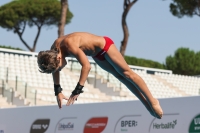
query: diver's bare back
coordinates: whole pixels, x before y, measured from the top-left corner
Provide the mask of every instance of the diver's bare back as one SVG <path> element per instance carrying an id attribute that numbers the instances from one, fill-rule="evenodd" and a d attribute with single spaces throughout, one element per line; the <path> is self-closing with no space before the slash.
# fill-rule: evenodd
<path id="1" fill-rule="evenodd" d="M 59 38 L 55 40 L 54 44 L 52 45 L 51 49 L 57 48 L 64 49 L 68 46 L 66 45 L 77 45 L 85 54 L 89 56 L 93 56 L 97 54 L 103 48 L 105 44 L 105 39 L 101 36 L 99 36 L 92 34 L 84 32 L 75 32 L 70 34 L 69 34 Z M 65 42 L 69 42 L 68 44 L 66 43 L 62 43 L 62 42 L 65 38 Z"/>

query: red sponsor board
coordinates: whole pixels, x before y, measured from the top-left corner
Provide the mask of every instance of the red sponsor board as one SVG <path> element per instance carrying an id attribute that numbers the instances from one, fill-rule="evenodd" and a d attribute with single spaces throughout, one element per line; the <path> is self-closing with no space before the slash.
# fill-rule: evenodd
<path id="1" fill-rule="evenodd" d="M 94 117 L 96 118 L 92 118 L 89 120 L 88 121 L 85 125 L 84 132 L 85 133 L 100 133 L 104 130 L 106 126 L 108 121 L 108 117 Z"/>

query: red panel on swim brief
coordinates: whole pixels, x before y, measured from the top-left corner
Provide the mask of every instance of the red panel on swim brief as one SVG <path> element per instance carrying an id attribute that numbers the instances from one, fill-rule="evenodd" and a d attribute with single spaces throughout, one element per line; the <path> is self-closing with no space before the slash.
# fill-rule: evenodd
<path id="1" fill-rule="evenodd" d="M 105 46 L 104 46 L 103 50 L 107 52 L 109 48 L 113 43 L 114 45 L 114 42 L 108 37 L 104 37 L 104 38 L 106 42 Z"/>
<path id="2" fill-rule="evenodd" d="M 95 56 L 94 57 L 102 61 L 103 60 L 105 60 L 104 54 L 105 56 L 105 54 L 108 50 L 111 45 L 115 43 L 108 37 L 105 37 L 104 35 L 105 43 L 106 41 L 104 48 Z"/>

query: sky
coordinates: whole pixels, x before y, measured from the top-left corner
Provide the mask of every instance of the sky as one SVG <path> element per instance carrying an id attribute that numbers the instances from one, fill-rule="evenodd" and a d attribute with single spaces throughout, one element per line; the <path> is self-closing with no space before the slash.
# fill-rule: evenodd
<path id="1" fill-rule="evenodd" d="M 195 51 L 200 51 L 200 17 L 195 16 L 191 18 L 189 17 L 178 18 L 172 15 L 170 11 L 169 6 L 172 1 L 170 0 L 166 1 L 160 0 L 139 0 L 130 10 L 127 16 L 126 22 L 128 26 L 129 32 L 129 37 L 128 44 L 126 50 L 125 55 L 132 56 L 139 58 L 147 59 L 163 63 L 165 63 L 166 56 L 173 55 L 176 50 L 181 47 L 188 48 Z M 123 11 L 123 0 L 68 0 L 69 8 L 74 16 L 71 21 L 71 23 L 65 26 L 65 35 L 74 32 L 89 32 L 98 35 L 105 36 L 109 36 L 115 43 L 118 49 L 120 48 L 121 42 L 123 38 L 123 33 L 121 23 L 121 18 Z M 43 27 L 38 40 L 36 48 L 36 52 L 49 49 L 55 40 L 58 36 L 57 32 L 59 27 L 54 26 L 50 27 Z M 17 34 L 15 34 L 11 31 L 7 31 L 7 30 L 0 27 L 0 45 L 12 46 L 13 47 L 18 47 L 28 51 L 28 50 L 25 46 L 20 40 Z M 27 28 L 23 36 L 26 42 L 32 47 L 37 31 L 36 27 L 31 28 Z M 13 0 L 0 0 L 0 6 L 1 6 L 12 1 Z"/>

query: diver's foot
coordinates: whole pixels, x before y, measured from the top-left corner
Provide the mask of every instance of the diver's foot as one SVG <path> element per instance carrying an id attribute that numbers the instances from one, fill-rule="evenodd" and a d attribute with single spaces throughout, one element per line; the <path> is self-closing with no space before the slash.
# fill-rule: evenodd
<path id="1" fill-rule="evenodd" d="M 163 111 L 160 105 L 158 100 L 156 99 L 155 99 L 151 106 L 152 106 L 153 112 L 154 110 L 155 116 L 156 118 L 161 119 L 163 115 Z"/>
<path id="2" fill-rule="evenodd" d="M 150 107 L 148 103 L 145 105 L 146 108 L 153 117 L 157 117 L 155 113 L 152 108 L 153 107 Z"/>

